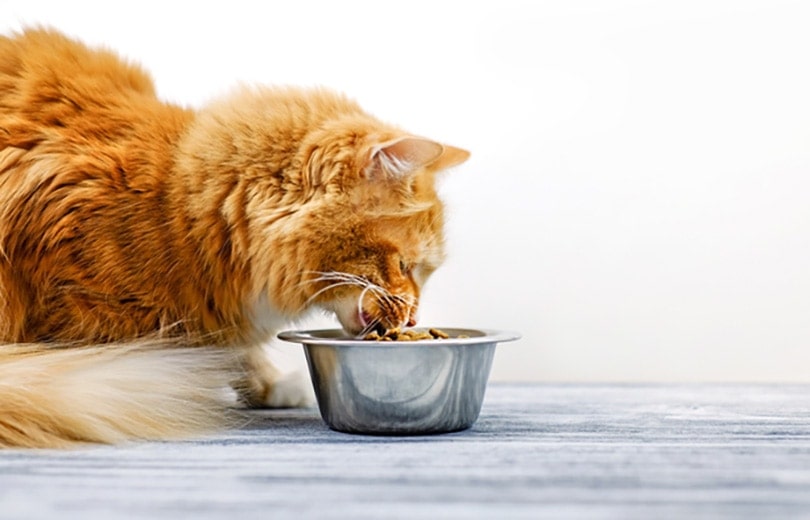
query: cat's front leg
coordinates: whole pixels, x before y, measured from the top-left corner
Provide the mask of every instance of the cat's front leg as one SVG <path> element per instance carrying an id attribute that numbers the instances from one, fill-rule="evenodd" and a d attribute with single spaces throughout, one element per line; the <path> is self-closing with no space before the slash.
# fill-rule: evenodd
<path id="1" fill-rule="evenodd" d="M 242 403 L 250 408 L 286 408 L 311 406 L 314 402 L 314 396 L 311 385 L 307 375 L 299 370 L 283 371 L 276 366 L 265 348 L 261 346 L 245 347 L 240 354 L 240 361 L 243 371 L 241 379 L 237 381 L 233 385 Z"/>

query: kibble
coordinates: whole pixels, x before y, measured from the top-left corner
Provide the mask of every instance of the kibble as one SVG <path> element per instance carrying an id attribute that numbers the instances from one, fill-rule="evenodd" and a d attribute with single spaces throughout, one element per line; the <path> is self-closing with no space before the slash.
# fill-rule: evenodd
<path id="1" fill-rule="evenodd" d="M 413 341 L 439 339 L 448 339 L 452 336 L 439 329 L 433 328 L 426 330 L 409 329 L 403 330 L 399 328 L 394 328 L 386 331 L 381 335 L 378 331 L 372 331 L 363 337 L 364 340 L 375 341 Z"/>

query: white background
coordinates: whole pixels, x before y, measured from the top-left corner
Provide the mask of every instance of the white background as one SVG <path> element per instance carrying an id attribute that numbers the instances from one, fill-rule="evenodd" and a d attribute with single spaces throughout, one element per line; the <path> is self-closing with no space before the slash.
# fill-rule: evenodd
<path id="1" fill-rule="evenodd" d="M 401 2 L 313 1 L 259 2 L 45 2 L 0 0 L 0 29 L 5 34 L 26 24 L 48 24 L 91 43 L 106 45 L 151 70 L 162 98 L 197 107 L 240 82 L 329 86 L 346 92 L 373 113 L 415 132 L 472 150 L 472 159 L 445 177 L 441 187 L 449 206 L 449 260 L 425 289 L 422 315 L 424 323 L 519 330 L 524 339 L 499 347 L 492 378 L 517 381 L 810 381 L 810 3 L 798 1 L 593 1 Z M 325 318 L 302 325 L 335 325 Z"/>

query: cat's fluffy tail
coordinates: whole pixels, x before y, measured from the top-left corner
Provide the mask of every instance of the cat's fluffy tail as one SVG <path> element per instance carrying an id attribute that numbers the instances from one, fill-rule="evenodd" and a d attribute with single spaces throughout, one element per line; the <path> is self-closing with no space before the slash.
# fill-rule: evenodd
<path id="1" fill-rule="evenodd" d="M 0 447 L 64 447 L 82 443 L 114 443 L 135 439 L 170 439 L 200 434 L 222 426 L 233 418 L 228 411 L 233 399 L 228 386 L 233 376 L 233 356 L 225 349 L 171 347 L 159 342 L 145 342 L 138 344 L 90 347 L 54 348 L 38 345 L 0 345 Z"/>

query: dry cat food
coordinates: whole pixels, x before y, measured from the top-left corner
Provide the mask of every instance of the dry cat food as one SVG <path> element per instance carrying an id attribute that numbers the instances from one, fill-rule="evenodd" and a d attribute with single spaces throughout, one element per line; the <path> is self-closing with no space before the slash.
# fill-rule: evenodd
<path id="1" fill-rule="evenodd" d="M 402 330 L 398 328 L 394 328 L 386 331 L 381 335 L 378 331 L 373 331 L 363 337 L 364 340 L 377 341 L 413 341 L 439 339 L 450 339 L 450 335 L 440 329 L 432 328 L 425 330 L 420 330 L 412 329 Z M 463 338 L 468 337 L 463 335 L 456 338 Z"/>

